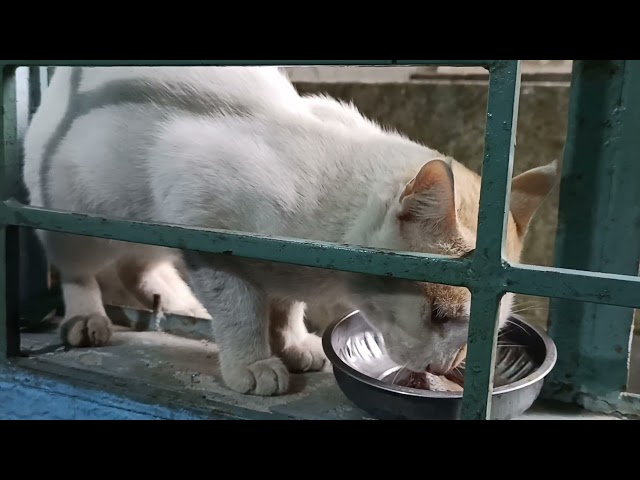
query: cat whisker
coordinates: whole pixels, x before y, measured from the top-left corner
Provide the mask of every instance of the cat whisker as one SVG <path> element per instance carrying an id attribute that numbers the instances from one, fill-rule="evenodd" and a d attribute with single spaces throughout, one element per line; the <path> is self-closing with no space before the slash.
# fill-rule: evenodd
<path id="1" fill-rule="evenodd" d="M 392 381 L 393 384 L 395 384 L 397 378 L 400 373 L 405 369 L 408 364 L 408 361 L 406 364 L 399 369 L 398 370 Z"/>
<path id="2" fill-rule="evenodd" d="M 514 302 L 513 305 L 514 307 L 518 307 L 530 305 L 540 305 L 547 302 L 540 301 L 538 302 L 523 302 L 517 303 L 519 302 Z"/>
<path id="3" fill-rule="evenodd" d="M 514 326 L 519 328 L 525 333 L 530 336 L 530 332 L 529 332 L 522 326 L 516 323 L 509 319 L 507 319 L 506 323 L 507 323 Z M 517 317 L 520 318 L 522 317 Z"/>
<path id="4" fill-rule="evenodd" d="M 527 307 L 520 309 L 511 311 L 512 314 L 516 314 L 526 312 L 534 311 L 538 311 L 546 309 L 546 307 Z"/>

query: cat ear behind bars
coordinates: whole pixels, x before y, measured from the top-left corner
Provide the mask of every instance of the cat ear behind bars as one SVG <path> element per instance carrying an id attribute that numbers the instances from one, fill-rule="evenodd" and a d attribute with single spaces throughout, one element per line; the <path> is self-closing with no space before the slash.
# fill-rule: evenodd
<path id="1" fill-rule="evenodd" d="M 512 181 L 510 205 L 510 209 L 517 229 L 518 234 L 521 238 L 526 234 L 531 220 L 545 199 L 557 183 L 558 171 L 557 161 L 556 160 L 544 166 L 534 168 L 515 177 Z"/>

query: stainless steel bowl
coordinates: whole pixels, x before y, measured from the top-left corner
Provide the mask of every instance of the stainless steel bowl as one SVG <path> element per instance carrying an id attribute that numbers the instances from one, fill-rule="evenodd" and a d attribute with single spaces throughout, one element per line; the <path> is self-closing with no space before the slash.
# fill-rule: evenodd
<path id="1" fill-rule="evenodd" d="M 393 383 L 401 367 L 391 360 L 387 354 L 382 336 L 358 310 L 328 326 L 323 335 L 323 348 L 332 365 L 335 378 L 344 395 L 358 407 L 379 419 L 390 420 L 452 420 L 461 418 L 462 392 L 437 392 L 403 387 Z M 499 345 L 509 345 L 497 348 L 491 415 L 492 419 L 504 420 L 517 417 L 529 409 L 540 393 L 544 379 L 556 364 L 557 354 L 555 344 L 544 331 L 513 316 L 501 333 Z"/>

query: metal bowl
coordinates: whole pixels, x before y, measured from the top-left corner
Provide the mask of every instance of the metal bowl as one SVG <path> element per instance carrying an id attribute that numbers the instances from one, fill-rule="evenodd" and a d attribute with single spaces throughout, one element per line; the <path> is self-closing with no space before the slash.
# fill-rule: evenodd
<path id="1" fill-rule="evenodd" d="M 462 392 L 440 392 L 409 388 L 394 384 L 394 378 L 402 368 L 388 357 L 381 334 L 368 322 L 361 312 L 355 311 L 325 329 L 323 336 L 323 348 L 333 367 L 333 372 L 339 387 L 348 399 L 361 409 L 381 420 L 455 420 L 461 418 Z M 544 331 L 513 316 L 500 335 L 500 342 L 497 350 L 491 413 L 491 419 L 505 420 L 517 417 L 529 409 L 540 393 L 544 379 L 555 365 L 557 357 L 556 345 Z"/>

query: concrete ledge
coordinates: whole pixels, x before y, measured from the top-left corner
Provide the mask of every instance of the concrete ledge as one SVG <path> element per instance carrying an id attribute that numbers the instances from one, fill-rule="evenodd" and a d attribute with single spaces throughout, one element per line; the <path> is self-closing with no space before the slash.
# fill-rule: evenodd
<path id="1" fill-rule="evenodd" d="M 292 376 L 293 392 L 281 397 L 260 397 L 239 395 L 226 389 L 219 381 L 215 345 L 156 332 L 132 332 L 126 329 L 117 329 L 111 345 L 97 349 L 76 349 L 67 351 L 59 345 L 55 331 L 23 335 L 23 347 L 30 353 L 30 357 L 13 360 L 10 365 L 0 365 L 0 419 L 93 420 L 235 420 L 372 420 L 370 416 L 358 409 L 342 394 L 330 372 L 324 372 Z M 517 420 L 556 419 L 614 419 L 618 417 L 594 414 L 572 407 L 541 402 Z"/>

